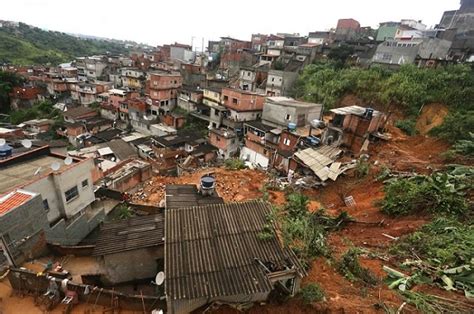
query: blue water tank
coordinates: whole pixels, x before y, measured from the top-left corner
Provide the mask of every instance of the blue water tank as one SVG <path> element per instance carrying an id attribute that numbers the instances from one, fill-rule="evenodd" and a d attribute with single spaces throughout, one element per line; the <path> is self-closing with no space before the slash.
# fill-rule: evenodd
<path id="1" fill-rule="evenodd" d="M 204 175 L 206 176 L 201 177 L 201 187 L 205 189 L 209 189 L 214 188 L 215 182 L 216 181 L 214 177 L 208 175 Z"/>
<path id="2" fill-rule="evenodd" d="M 0 146 L 0 158 L 6 158 L 11 156 L 12 154 L 13 148 L 7 144 L 4 144 Z"/>
<path id="3" fill-rule="evenodd" d="M 291 132 L 292 131 L 296 130 L 297 125 L 294 123 L 288 123 L 288 128 Z"/>

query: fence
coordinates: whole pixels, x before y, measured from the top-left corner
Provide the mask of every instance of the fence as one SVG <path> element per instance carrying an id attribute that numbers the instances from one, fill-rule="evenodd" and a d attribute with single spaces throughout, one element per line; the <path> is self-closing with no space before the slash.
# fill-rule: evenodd
<path id="1" fill-rule="evenodd" d="M 140 311 L 148 313 L 155 309 L 163 309 L 166 313 L 166 304 L 165 300 L 157 296 L 141 295 L 135 295 L 123 293 L 113 290 L 100 288 L 68 281 L 65 285 L 69 291 L 75 291 L 80 302 L 110 308 L 111 304 L 115 304 L 119 309 L 126 310 Z M 22 294 L 27 294 L 35 296 L 43 295 L 48 289 L 50 282 L 46 275 L 42 274 L 37 274 L 31 270 L 11 268 L 8 277 L 11 285 L 14 290 Z M 62 286 L 62 279 L 53 278 L 59 288 Z M 60 296 L 64 298 L 64 293 Z"/>

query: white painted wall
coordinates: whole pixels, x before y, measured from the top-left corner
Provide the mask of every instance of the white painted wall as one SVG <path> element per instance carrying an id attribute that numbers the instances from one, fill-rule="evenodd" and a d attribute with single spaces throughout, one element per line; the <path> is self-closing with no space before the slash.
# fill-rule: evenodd
<path id="1" fill-rule="evenodd" d="M 259 165 L 264 168 L 267 168 L 269 163 L 269 159 L 266 157 L 246 147 L 243 147 L 240 154 L 240 159 L 244 160 L 256 165 Z"/>

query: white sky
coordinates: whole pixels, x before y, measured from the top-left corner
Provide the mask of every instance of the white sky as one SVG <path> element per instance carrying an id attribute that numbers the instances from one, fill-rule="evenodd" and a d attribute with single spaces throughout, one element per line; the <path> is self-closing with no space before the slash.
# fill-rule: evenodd
<path id="1" fill-rule="evenodd" d="M 404 19 L 414 19 L 421 20 L 429 26 L 433 26 L 439 22 L 444 11 L 458 9 L 460 0 L 398 0 L 394 1 L 380 0 L 268 0 L 264 1 L 254 0 L 239 0 L 235 1 L 217 0 L 200 1 L 196 0 L 83 0 L 76 1 L 64 0 L 2 0 L 0 6 L 0 19 L 18 21 L 52 30 L 120 39 L 127 39 L 153 45 L 170 43 L 175 41 L 190 44 L 194 35 L 194 46 L 201 46 L 202 38 L 209 39 L 217 39 L 221 36 L 229 36 L 241 39 L 250 40 L 251 33 L 275 33 L 279 32 L 307 34 L 311 31 L 326 30 L 336 26 L 338 18 L 354 18 L 364 26 L 377 27 L 379 22 Z"/>

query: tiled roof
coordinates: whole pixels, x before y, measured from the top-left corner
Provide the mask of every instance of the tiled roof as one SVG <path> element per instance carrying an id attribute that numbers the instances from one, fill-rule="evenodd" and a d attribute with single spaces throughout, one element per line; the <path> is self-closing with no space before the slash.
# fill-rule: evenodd
<path id="1" fill-rule="evenodd" d="M 27 194 L 19 191 L 16 191 L 9 193 L 0 197 L 0 215 L 2 215 L 15 208 L 21 205 L 32 198 L 33 197 L 31 194 Z"/>

